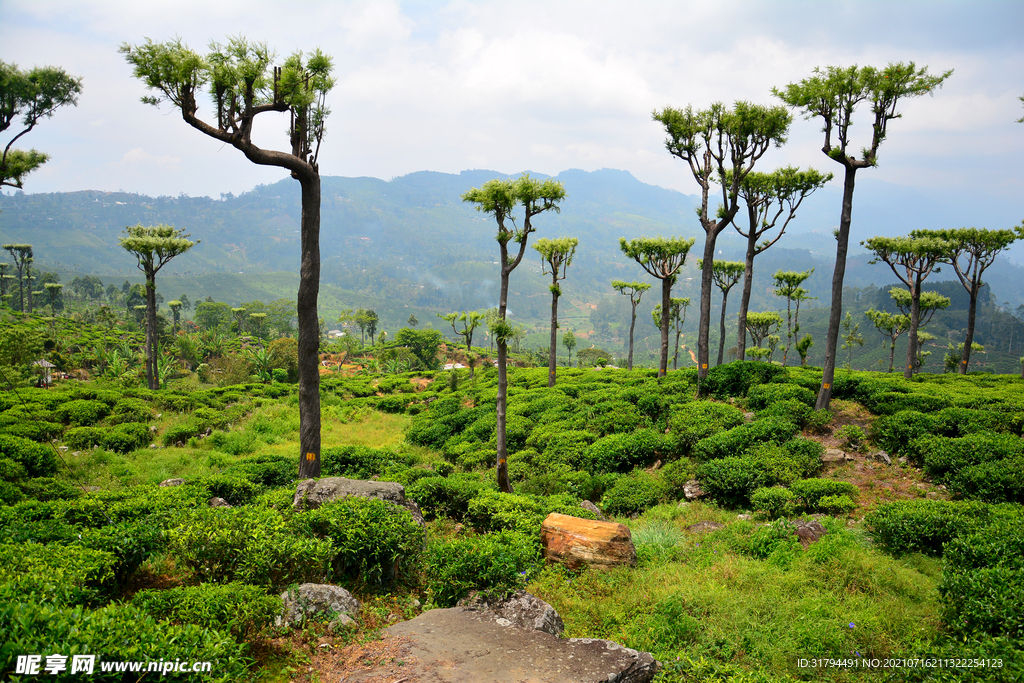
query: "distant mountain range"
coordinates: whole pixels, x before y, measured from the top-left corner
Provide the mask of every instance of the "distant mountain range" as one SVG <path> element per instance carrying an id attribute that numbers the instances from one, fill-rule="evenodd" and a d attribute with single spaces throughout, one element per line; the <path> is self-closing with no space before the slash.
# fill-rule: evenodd
<path id="1" fill-rule="evenodd" d="M 457 174 L 419 172 L 392 179 L 326 177 L 322 178 L 322 281 L 363 296 L 440 309 L 478 309 L 496 305 L 495 222 L 460 200 L 462 192 L 507 174 L 474 169 Z M 299 256 L 299 186 L 289 178 L 234 197 L 159 197 L 90 191 L 68 193 L 0 195 L 0 241 L 33 243 L 38 267 L 99 275 L 107 280 L 137 276 L 134 260 L 117 244 L 125 225 L 164 223 L 184 228 L 203 243 L 162 270 L 162 277 L 190 278 L 214 273 L 241 274 L 242 279 L 260 274 L 297 272 Z M 576 236 L 581 243 L 564 289 L 580 313 L 614 294 L 607 283 L 612 279 L 645 279 L 640 268 L 620 255 L 617 239 L 649 235 L 697 237 L 688 272 L 677 288 L 678 295 L 696 297 L 695 263 L 704 236 L 693 213 L 699 198 L 641 182 L 625 171 L 606 169 L 590 172 L 569 169 L 557 175 L 569 193 L 560 214 L 538 216 L 536 237 Z M 817 269 L 808 286 L 824 305 L 828 299 L 841 190 L 836 181 L 804 202 L 786 237 L 756 261 L 755 306 L 774 307 L 778 302 L 770 293 L 770 274 L 778 269 Z M 853 242 L 880 234 L 905 234 L 913 229 L 970 224 L 959 220 L 971 212 L 970 198 L 936 196 L 865 179 L 859 184 L 854 207 Z M 538 256 L 531 248 L 524 266 L 514 274 L 513 287 L 520 297 L 511 304 L 524 318 L 544 317 L 547 282 L 540 276 Z M 1016 306 L 1024 302 L 1024 268 L 1004 257 L 990 272 L 989 281 L 997 299 Z M 868 266 L 866 255 L 855 246 L 848 264 L 847 285 L 888 284 L 896 280 L 884 266 Z M 718 238 L 721 257 L 740 261 L 743 243 L 731 229 Z M 1024 256 L 1024 245 L 1017 245 L 1010 258 Z M 1010 227 L 1015 221 L 1007 217 L 1004 224 L 983 227 Z"/>

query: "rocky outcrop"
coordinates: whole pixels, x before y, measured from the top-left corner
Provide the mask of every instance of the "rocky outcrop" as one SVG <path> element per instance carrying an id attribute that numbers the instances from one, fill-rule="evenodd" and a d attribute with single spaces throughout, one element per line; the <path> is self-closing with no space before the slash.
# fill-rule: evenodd
<path id="1" fill-rule="evenodd" d="M 824 535 L 828 533 L 824 527 L 819 521 L 815 519 L 808 521 L 799 519 L 793 521 L 794 532 L 803 548 L 805 549 L 817 541 Z"/>
<path id="2" fill-rule="evenodd" d="M 624 524 L 583 519 L 552 512 L 542 523 L 541 538 L 545 558 L 550 562 L 559 562 L 573 569 L 586 565 L 601 566 L 636 565 L 636 552 L 629 529 Z"/>
<path id="3" fill-rule="evenodd" d="M 597 519 L 604 521 L 607 519 L 596 505 L 592 502 L 588 500 L 585 500 L 580 503 L 580 507 L 596 515 Z"/>
<path id="4" fill-rule="evenodd" d="M 822 456 L 821 461 L 825 464 L 844 464 L 847 462 L 852 461 L 855 459 L 840 449 L 828 448 Z"/>
<path id="5" fill-rule="evenodd" d="M 698 480 L 689 480 L 684 484 L 683 491 L 686 500 L 690 501 L 698 499 L 706 495 L 700 486 Z"/>
<path id="6" fill-rule="evenodd" d="M 719 530 L 726 526 L 722 523 L 710 521 L 701 521 L 687 527 L 687 532 L 701 534 Z"/>
<path id="7" fill-rule="evenodd" d="M 339 621 L 343 626 L 352 622 L 352 616 L 357 615 L 361 607 L 359 601 L 343 588 L 331 585 L 306 583 L 282 593 L 280 597 L 284 606 L 283 613 L 276 618 L 275 625 L 287 627 L 301 625 L 310 619 L 330 617 L 332 622 Z"/>
<path id="8" fill-rule="evenodd" d="M 307 479 L 298 483 L 293 505 L 298 509 L 315 509 L 326 503 L 352 497 L 362 497 L 379 499 L 401 507 L 409 511 L 415 521 L 422 527 L 424 523 L 423 517 L 418 505 L 405 497 L 404 488 L 400 483 L 356 480 L 340 477 L 327 477 L 320 479 Z"/>
<path id="9" fill-rule="evenodd" d="M 184 484 L 185 480 L 181 478 L 172 478 L 160 482 L 158 486 L 163 487 L 171 487 L 180 486 Z"/>
<path id="10" fill-rule="evenodd" d="M 228 501 L 223 498 L 219 497 L 211 497 L 208 501 L 209 507 L 232 507 Z"/>
<path id="11" fill-rule="evenodd" d="M 497 620 L 503 620 L 508 623 L 497 622 L 501 625 L 511 625 L 519 628 L 536 630 L 560 637 L 564 630 L 563 620 L 550 604 L 522 590 L 518 590 L 510 596 L 493 596 L 482 593 L 474 593 L 460 601 L 457 606 L 491 614 Z"/>
<path id="12" fill-rule="evenodd" d="M 350 674 L 345 678 L 346 683 L 367 683 L 379 681 L 418 681 L 436 683 L 521 683 L 525 681 L 559 683 L 649 683 L 661 667 L 651 654 L 629 649 L 610 641 L 594 639 L 561 639 L 549 633 L 527 628 L 518 628 L 505 620 L 496 620 L 490 613 L 457 607 L 431 610 L 411 620 L 392 625 L 384 631 L 385 644 L 391 654 L 390 661 L 400 660 L 401 667 L 382 660 L 375 668 Z"/>

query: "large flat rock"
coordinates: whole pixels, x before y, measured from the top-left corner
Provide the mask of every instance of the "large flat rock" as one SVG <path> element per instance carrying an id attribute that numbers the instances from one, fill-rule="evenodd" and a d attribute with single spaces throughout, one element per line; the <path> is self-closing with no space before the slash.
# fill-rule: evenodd
<path id="1" fill-rule="evenodd" d="M 622 647 L 609 641 L 592 639 L 562 639 L 539 630 L 518 628 L 490 613 L 456 607 L 426 611 L 415 619 L 396 624 L 385 630 L 385 640 L 401 652 L 401 665 L 392 664 L 348 675 L 345 680 L 354 683 L 397 679 L 407 683 L 646 683 L 653 679 L 658 667 L 651 655 Z"/>

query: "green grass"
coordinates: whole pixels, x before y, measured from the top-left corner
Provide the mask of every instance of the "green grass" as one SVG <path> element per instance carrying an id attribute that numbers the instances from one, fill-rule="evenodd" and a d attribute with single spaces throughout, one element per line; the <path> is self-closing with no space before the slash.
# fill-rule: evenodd
<path id="1" fill-rule="evenodd" d="M 559 567 L 549 567 L 526 589 L 552 604 L 566 623 L 566 636 L 608 638 L 629 647 L 651 652 L 662 662 L 701 657 L 731 663 L 747 670 L 798 676 L 797 658 L 865 656 L 883 658 L 905 651 L 923 651 L 940 633 L 938 582 L 941 562 L 920 556 L 896 560 L 869 547 L 859 533 L 835 526 L 833 532 L 808 551 L 783 545 L 763 560 L 738 551 L 758 528 L 750 522 L 736 522 L 734 514 L 694 503 L 678 511 L 662 505 L 631 523 L 639 558 L 638 568 L 571 573 Z M 690 534 L 682 529 L 698 521 L 721 521 L 735 520 L 725 529 L 707 534 Z"/>

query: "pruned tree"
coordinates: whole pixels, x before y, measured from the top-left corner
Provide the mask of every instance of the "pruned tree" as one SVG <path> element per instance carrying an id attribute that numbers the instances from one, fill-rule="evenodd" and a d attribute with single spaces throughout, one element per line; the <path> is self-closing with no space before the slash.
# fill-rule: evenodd
<path id="1" fill-rule="evenodd" d="M 632 371 L 633 363 L 634 333 L 636 318 L 636 309 L 640 302 L 643 294 L 651 288 L 650 284 L 640 282 L 636 281 L 632 282 L 628 282 L 617 280 L 613 280 L 611 284 L 614 289 L 623 295 L 629 296 L 632 308 L 631 313 L 631 321 L 629 331 L 628 348 L 627 369 Z"/>
<path id="2" fill-rule="evenodd" d="M 418 325 L 419 321 L 414 314 L 410 314 L 409 319 L 408 317 L 407 323 L 409 327 L 414 328 Z"/>
<path id="3" fill-rule="evenodd" d="M 671 306 L 671 289 L 696 239 L 670 238 L 645 238 L 641 237 L 630 241 L 620 238 L 620 248 L 628 257 L 634 259 L 648 274 L 662 281 L 661 312 L 661 341 L 658 377 L 663 377 L 667 373 L 669 322 Z"/>
<path id="4" fill-rule="evenodd" d="M 27 71 L 20 70 L 16 65 L 0 61 L 0 133 L 7 131 L 19 119 L 20 130 L 7 142 L 0 157 L 0 186 L 8 186 L 22 189 L 25 176 L 38 168 L 48 160 L 49 156 L 34 149 L 26 150 L 13 148 L 16 142 L 35 128 L 42 119 L 51 117 L 58 108 L 68 105 L 76 106 L 81 89 L 81 79 L 73 77 L 58 67 L 37 67 Z"/>
<path id="5" fill-rule="evenodd" d="M 671 327 L 675 334 L 675 347 L 673 357 L 673 370 L 678 369 L 678 361 L 680 342 L 683 326 L 685 323 L 687 308 L 692 304 L 690 298 L 679 298 L 673 297 L 671 300 L 671 307 L 669 319 Z M 654 325 L 660 329 L 662 316 L 660 303 L 652 310 L 652 318 Z"/>
<path id="6" fill-rule="evenodd" d="M 297 51 L 278 66 L 273 65 L 275 56 L 265 44 L 251 43 L 242 38 L 233 38 L 225 45 L 211 43 L 211 50 L 205 57 L 191 50 L 180 39 L 159 43 L 149 40 L 140 45 L 123 44 L 120 49 L 134 69 L 133 74 L 158 94 L 142 100 L 155 106 L 166 100 L 180 111 L 185 122 L 205 134 L 239 150 L 253 163 L 284 168 L 301 184 L 300 248 L 301 260 L 297 302 L 299 361 L 300 466 L 298 475 L 302 479 L 319 477 L 320 469 L 319 317 L 317 311 L 320 274 L 320 204 L 321 197 L 318 155 L 329 111 L 325 103 L 327 93 L 334 87 L 332 59 L 316 48 L 308 57 Z M 290 152 L 264 149 L 253 143 L 252 133 L 256 116 L 270 112 L 289 113 Z M 215 124 L 198 118 L 197 93 L 206 87 L 215 109 Z"/>
<path id="7" fill-rule="evenodd" d="M 557 310 L 558 301 L 561 293 L 559 281 L 565 279 L 568 266 L 571 265 L 578 243 L 578 238 L 560 238 L 554 239 L 542 238 L 537 240 L 533 247 L 541 256 L 542 273 L 551 275 L 552 283 L 549 287 L 552 297 L 548 386 L 553 387 L 556 381 L 557 334 L 558 325 Z"/>
<path id="8" fill-rule="evenodd" d="M 464 311 L 460 313 L 454 312 L 440 317 L 451 325 L 453 330 L 456 335 L 462 337 L 467 346 L 467 360 L 469 364 L 469 375 L 471 379 L 474 377 L 474 358 L 472 348 L 472 341 L 475 329 L 481 325 L 485 319 L 485 313 L 474 311 Z M 458 326 L 461 322 L 462 329 L 460 330 Z"/>
<path id="9" fill-rule="evenodd" d="M 199 240 L 191 241 L 183 231 L 166 225 L 148 226 L 138 225 L 125 227 L 126 236 L 118 239 L 122 247 L 137 258 L 137 267 L 145 274 L 146 354 L 146 369 L 147 385 L 150 390 L 159 389 L 159 376 L 157 367 L 158 349 L 156 314 L 157 310 L 155 277 L 158 271 L 172 259 L 190 250 Z"/>
<path id="10" fill-rule="evenodd" d="M 0 263 L 0 301 L 6 302 L 8 298 L 8 286 L 10 281 L 14 279 L 13 275 L 8 274 L 8 270 L 11 268 L 11 264 L 5 263 Z"/>
<path id="11" fill-rule="evenodd" d="M 744 281 L 741 296 L 738 327 L 741 333 L 737 346 L 738 358 L 744 358 L 746 345 L 745 322 L 752 290 L 754 258 L 778 242 L 782 237 L 804 199 L 832 179 L 832 174 L 824 174 L 814 169 L 802 171 L 795 167 L 784 167 L 768 173 L 750 172 L 739 185 L 739 193 L 747 209 L 746 228 L 742 228 L 738 216 L 733 218 L 733 225 L 739 234 L 746 238 Z M 777 234 L 771 237 L 764 237 L 776 227 L 782 215 L 786 215 Z"/>
<path id="12" fill-rule="evenodd" d="M 815 68 L 811 77 L 772 92 L 790 107 L 799 110 L 808 118 L 822 118 L 824 137 L 823 153 L 844 167 L 844 189 L 839 227 L 836 233 L 837 248 L 831 295 L 831 308 L 821 383 L 815 409 L 828 409 L 831 397 L 839 333 L 842 320 L 842 295 L 852 214 L 852 203 L 856 170 L 876 166 L 879 146 L 886 137 L 889 121 L 902 116 L 896 109 L 901 100 L 933 93 L 951 75 L 952 69 L 937 76 L 929 75 L 926 67 L 918 68 L 911 62 L 890 64 L 884 69 L 869 67 L 837 67 Z M 850 130 L 855 110 L 867 101 L 873 117 L 870 145 L 860 150 L 860 159 L 851 145 Z"/>
<path id="13" fill-rule="evenodd" d="M 703 263 L 713 264 L 717 237 L 733 220 L 738 210 L 739 186 L 753 169 L 755 162 L 771 147 L 784 144 L 792 116 L 782 107 L 769 107 L 738 101 L 731 110 L 720 103 L 712 104 L 708 109 L 696 111 L 690 105 L 683 109 L 665 108 L 652 117 L 663 124 L 667 134 L 666 147 L 670 154 L 686 162 L 694 178 L 701 187 L 701 206 L 697 212 L 705 235 Z M 700 316 L 698 326 L 698 381 L 707 377 L 709 358 L 709 335 L 713 268 L 702 269 Z M 720 183 L 721 203 L 717 212 L 711 207 L 711 186 Z M 668 306 L 666 298 L 662 306 Z"/>
<path id="14" fill-rule="evenodd" d="M 177 333 L 180 320 L 180 315 L 183 304 L 183 302 L 179 300 L 173 300 L 168 302 L 168 306 L 172 313 L 172 333 L 176 335 Z"/>
<path id="15" fill-rule="evenodd" d="M 48 295 L 51 311 L 51 316 L 55 315 L 57 310 L 57 305 L 60 301 L 63 285 L 59 283 L 48 282 L 44 284 L 44 290 Z"/>
<path id="16" fill-rule="evenodd" d="M 775 295 L 786 298 L 787 304 L 787 328 L 786 343 L 784 347 L 782 364 L 784 367 L 787 363 L 789 349 L 796 339 L 800 329 L 799 324 L 799 309 L 802 301 L 814 298 L 809 296 L 809 291 L 801 286 L 813 273 L 814 267 L 807 271 L 778 271 L 773 274 L 774 288 Z M 795 301 L 795 310 L 793 305 Z"/>
<path id="17" fill-rule="evenodd" d="M 939 310 L 943 310 L 949 307 L 951 303 L 951 299 L 937 292 L 931 291 L 922 291 L 919 298 L 919 311 L 920 309 L 918 328 L 920 330 L 927 326 L 934 315 Z M 889 295 L 902 314 L 910 318 L 913 302 L 910 292 L 906 289 L 896 287 L 889 290 Z"/>
<path id="18" fill-rule="evenodd" d="M 893 372 L 894 366 L 895 348 L 897 339 L 909 328 L 910 322 L 909 316 L 904 314 L 893 314 L 886 311 L 879 311 L 872 308 L 864 313 L 883 337 L 889 340 L 889 373 Z"/>
<path id="19" fill-rule="evenodd" d="M 761 358 L 768 355 L 768 350 L 761 347 L 765 338 L 777 331 L 781 325 L 782 320 L 778 313 L 773 311 L 766 312 L 752 312 L 748 313 L 746 324 L 747 329 L 755 343 L 755 349 L 748 349 L 746 354 L 756 358 Z"/>
<path id="20" fill-rule="evenodd" d="M 950 251 L 950 243 L 938 238 L 929 236 L 923 237 L 874 237 L 860 243 L 875 255 L 869 263 L 883 262 L 888 265 L 900 281 L 906 286 L 911 298 L 907 361 L 903 376 L 909 380 L 913 375 L 916 365 L 918 338 L 918 329 L 921 318 L 921 287 L 923 282 Z"/>
<path id="21" fill-rule="evenodd" d="M 801 358 L 801 366 L 804 367 L 807 365 L 807 357 L 810 349 L 814 344 L 813 335 L 808 333 L 796 343 L 796 348 Z"/>
<path id="22" fill-rule="evenodd" d="M 247 309 L 244 307 L 232 307 L 231 312 L 235 319 L 235 327 L 238 335 L 241 336 L 244 332 L 244 322 L 247 317 Z"/>
<path id="23" fill-rule="evenodd" d="M 729 292 L 739 281 L 745 271 L 745 264 L 741 262 L 725 261 L 713 261 L 712 266 L 712 276 L 714 284 L 719 288 L 722 294 L 722 303 L 720 315 L 720 340 L 716 366 L 724 362 L 724 355 L 726 332 L 726 321 L 727 303 Z M 703 270 L 703 259 L 698 259 L 697 268 Z"/>
<path id="24" fill-rule="evenodd" d="M 254 333 L 257 338 L 261 338 L 262 327 L 268 316 L 268 314 L 264 312 L 254 312 L 249 314 L 249 318 L 254 328 Z"/>
<path id="25" fill-rule="evenodd" d="M 20 244 L 10 243 L 2 245 L 2 248 L 8 251 L 14 261 L 14 266 L 17 273 L 17 279 L 19 291 L 19 311 L 25 311 L 24 280 L 26 270 L 30 269 L 30 265 L 33 259 L 33 249 L 31 244 Z"/>
<path id="26" fill-rule="evenodd" d="M 500 287 L 498 311 L 490 329 L 497 343 L 499 383 L 496 404 L 497 430 L 496 439 L 498 488 L 503 492 L 512 492 L 508 475 L 506 431 L 507 379 L 507 341 L 512 337 L 513 329 L 506 319 L 509 279 L 511 274 L 520 263 L 525 253 L 529 236 L 534 231 L 533 218 L 549 209 L 559 213 L 559 204 L 566 196 L 564 185 L 551 179 L 541 180 L 525 175 L 516 179 L 492 180 L 477 188 L 473 188 L 462 195 L 463 201 L 475 204 L 477 210 L 495 217 L 497 225 L 497 240 L 500 252 Z M 518 207 L 522 207 L 521 222 L 517 225 L 514 213 Z M 514 255 L 509 254 L 509 242 L 519 246 Z"/>
<path id="27" fill-rule="evenodd" d="M 567 350 L 568 354 L 568 367 L 572 367 L 572 354 L 577 345 L 577 341 L 575 336 L 571 330 L 566 330 L 561 341 Z"/>
<path id="28" fill-rule="evenodd" d="M 983 285 L 982 278 L 984 271 L 993 264 L 996 257 L 1018 239 L 1024 238 L 1024 225 L 1012 229 L 994 230 L 971 228 L 950 229 L 930 231 L 912 231 L 911 237 L 934 237 L 945 241 L 949 246 L 949 252 L 940 260 L 952 266 L 960 282 L 970 296 L 967 330 L 962 352 L 958 367 L 959 374 L 966 374 L 972 350 L 976 321 L 976 312 L 978 296 Z"/>
<path id="29" fill-rule="evenodd" d="M 852 372 L 852 358 L 853 348 L 863 346 L 865 340 L 859 332 L 859 323 L 854 323 L 851 313 L 847 312 L 842 322 L 843 334 L 843 344 L 841 348 L 848 351 L 848 358 L 846 364 L 846 369 Z"/>

